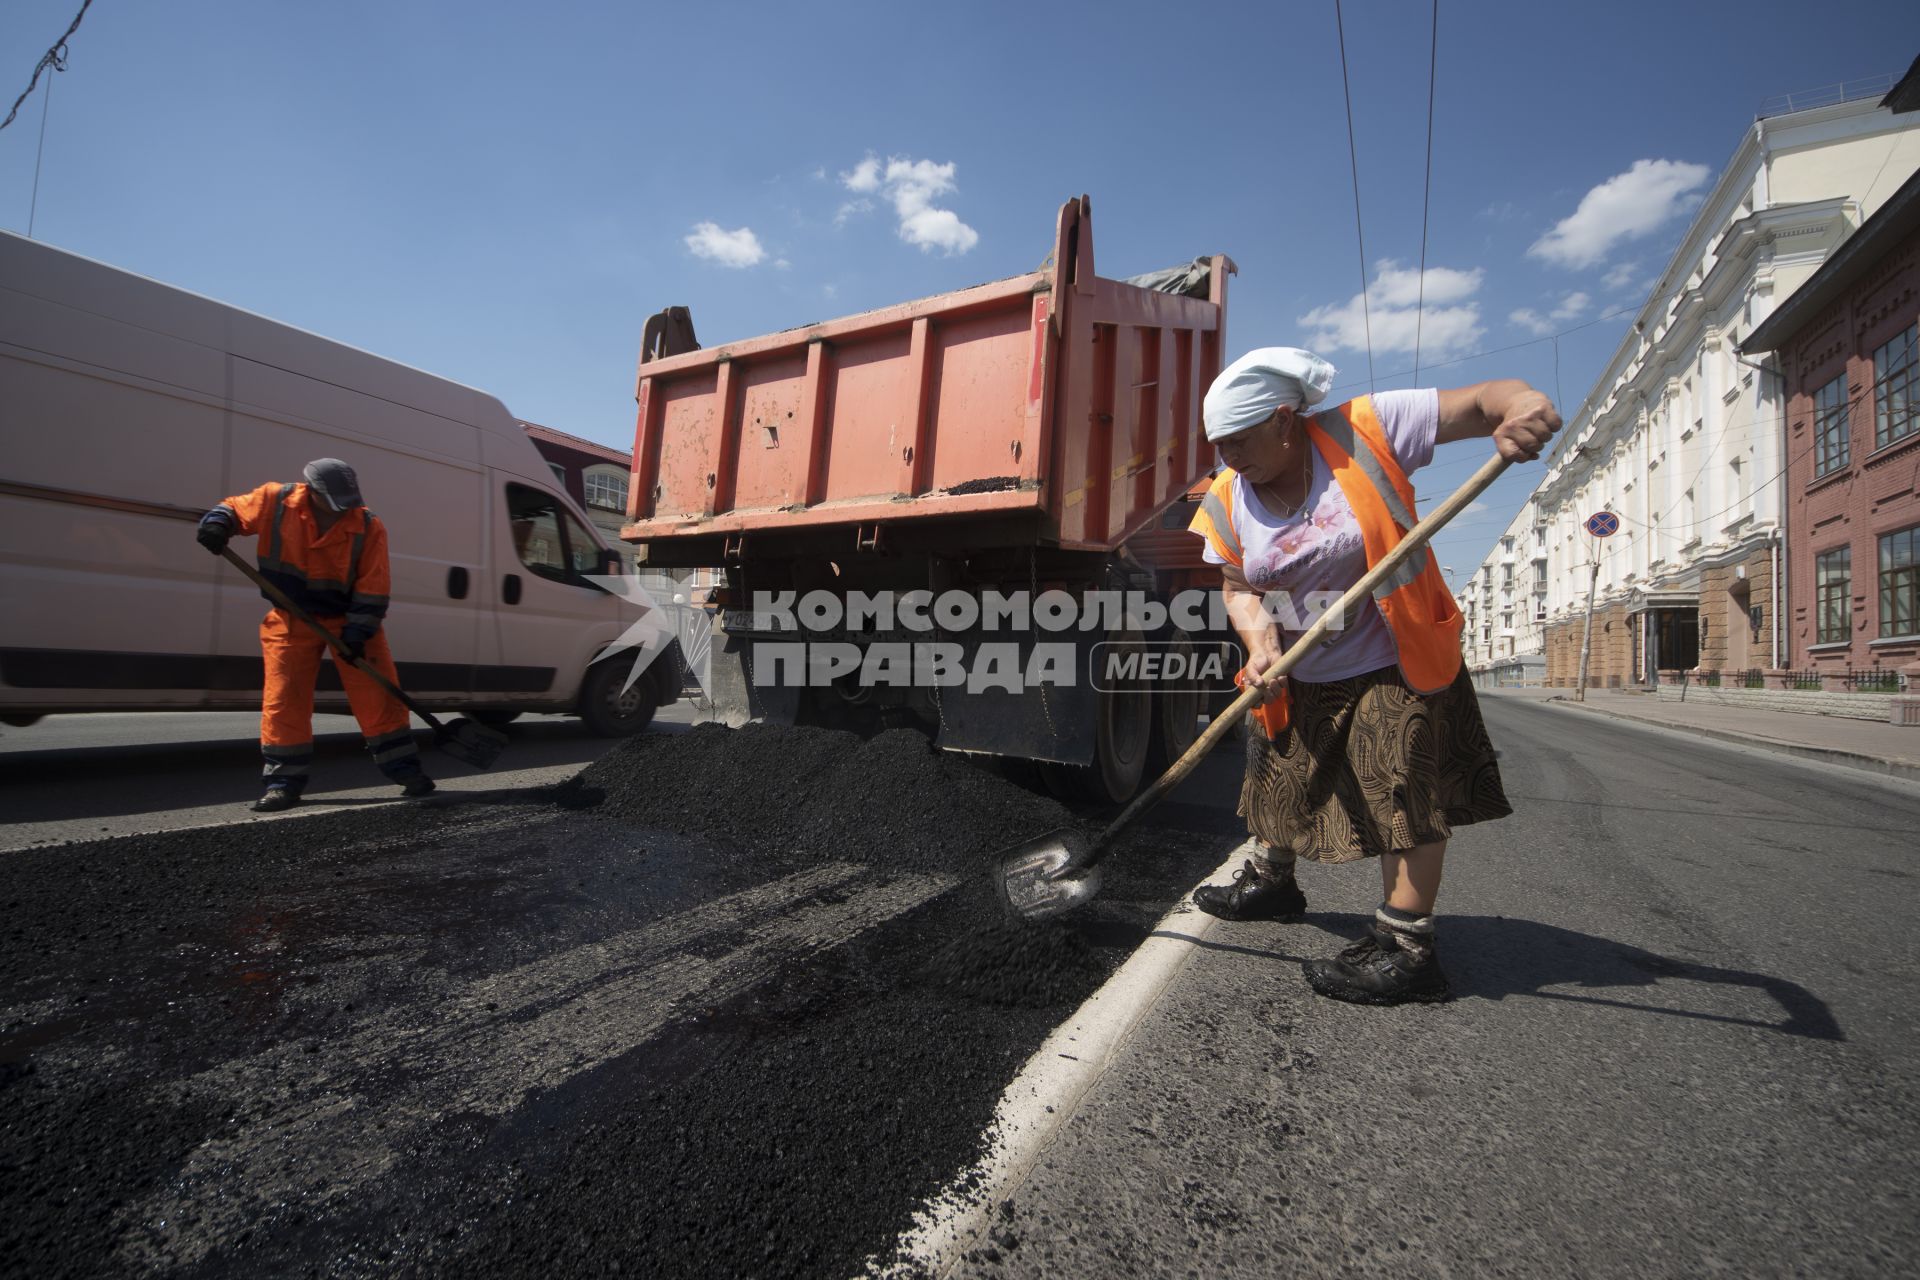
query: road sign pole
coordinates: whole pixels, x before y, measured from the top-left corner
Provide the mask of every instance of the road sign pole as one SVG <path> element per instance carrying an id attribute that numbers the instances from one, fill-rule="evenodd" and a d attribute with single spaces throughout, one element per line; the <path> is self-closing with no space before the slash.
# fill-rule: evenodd
<path id="1" fill-rule="evenodd" d="M 1600 562 L 1598 554 L 1598 543 L 1596 542 L 1593 554 L 1578 682 L 1574 697 L 1575 701 L 1584 702 L 1588 681 L 1595 599 Z"/>
<path id="2" fill-rule="evenodd" d="M 1578 684 L 1574 700 L 1584 702 L 1588 682 L 1594 607 L 1600 563 L 1600 548 L 1604 539 L 1611 536 L 1618 530 L 1620 521 L 1618 515 L 1608 510 L 1603 509 L 1586 518 L 1582 526 L 1594 539 L 1591 551 L 1592 562 Z"/>

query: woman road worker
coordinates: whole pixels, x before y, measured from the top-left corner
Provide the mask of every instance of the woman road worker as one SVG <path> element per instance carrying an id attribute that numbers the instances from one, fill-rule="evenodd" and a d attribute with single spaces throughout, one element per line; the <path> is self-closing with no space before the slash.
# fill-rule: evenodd
<path id="1" fill-rule="evenodd" d="M 1239 810 L 1250 828 L 1249 856 L 1231 886 L 1204 886 L 1193 895 L 1200 908 L 1225 919 L 1291 919 L 1306 911 L 1294 873 L 1297 858 L 1330 863 L 1377 857 L 1384 897 L 1366 936 L 1334 958 L 1306 963 L 1308 983 L 1322 995 L 1358 1003 L 1396 1004 L 1449 997 L 1437 956 L 1432 915 L 1453 828 L 1511 813 L 1460 648 L 1461 619 L 1430 548 L 1381 585 L 1328 645 L 1305 656 L 1288 677 L 1267 681 L 1253 719 Z M 1415 496 L 1407 476 L 1430 461 L 1436 444 L 1490 436 L 1503 457 L 1535 459 L 1562 423 L 1550 399 L 1518 380 L 1500 380 L 1449 390 L 1392 391 L 1363 396 L 1310 416 L 1332 386 L 1333 366 L 1304 350 L 1275 347 L 1251 351 L 1217 377 L 1204 400 L 1204 427 L 1224 463 L 1190 527 L 1205 539 L 1204 557 L 1222 568 L 1227 609 L 1249 657 L 1243 680 L 1258 680 L 1284 653 L 1282 625 L 1307 626 L 1313 601 L 1334 599 L 1386 555 L 1415 521 Z"/>

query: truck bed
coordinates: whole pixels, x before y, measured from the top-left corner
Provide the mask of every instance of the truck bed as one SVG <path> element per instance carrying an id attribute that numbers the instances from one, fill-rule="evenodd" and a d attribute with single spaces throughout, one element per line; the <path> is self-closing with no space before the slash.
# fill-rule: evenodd
<path id="1" fill-rule="evenodd" d="M 662 357 L 641 353 L 633 483 L 625 539 L 642 544 L 649 563 L 715 563 L 837 546 L 872 548 L 904 533 L 970 547 L 1041 545 L 1109 551 L 1143 528 L 1210 469 L 1212 455 L 1201 430 L 1200 397 L 1220 368 L 1229 258 L 1214 256 L 1205 298 L 1159 292 L 1095 274 L 1089 201 L 1083 195 L 1061 207 L 1049 265 L 1025 275 L 724 346 Z"/>

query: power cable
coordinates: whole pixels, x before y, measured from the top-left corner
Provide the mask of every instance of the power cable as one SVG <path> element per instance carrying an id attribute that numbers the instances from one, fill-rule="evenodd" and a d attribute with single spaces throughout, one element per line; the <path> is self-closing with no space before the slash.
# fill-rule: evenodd
<path id="1" fill-rule="evenodd" d="M 1431 370 L 1469 362 L 1482 358 L 1552 341 L 1606 321 L 1632 314 L 1645 304 L 1636 304 L 1599 315 L 1589 320 L 1560 331 L 1505 346 L 1481 350 L 1445 360 L 1426 363 L 1425 368 Z M 1337 391 L 1364 385 L 1360 380 L 1335 385 L 1330 391 Z M 1404 377 L 1418 370 L 1407 369 L 1378 376 L 1385 378 Z"/>
<path id="2" fill-rule="evenodd" d="M 1361 269 L 1363 320 L 1367 349 L 1369 373 L 1369 390 L 1374 385 L 1366 254 L 1364 246 L 1355 139 L 1341 1 L 1335 0 L 1336 17 L 1350 153 L 1354 199 L 1354 208 Z"/>
<path id="3" fill-rule="evenodd" d="M 36 86 L 42 72 L 47 70 L 64 71 L 67 53 L 66 44 L 77 30 L 92 0 L 83 0 L 81 7 L 63 36 L 36 63 L 30 82 L 16 100 L 4 121 L 0 121 L 0 129 L 4 129 L 13 122 L 20 108 Z"/>
<path id="4" fill-rule="evenodd" d="M 1414 351 L 1414 380 L 1417 387 L 1423 325 L 1425 264 L 1427 260 L 1434 122 L 1435 86 L 1437 75 L 1437 34 L 1438 0 L 1432 0 L 1432 29 L 1430 39 L 1430 63 L 1428 117 L 1421 244 L 1416 312 L 1416 341 Z"/>

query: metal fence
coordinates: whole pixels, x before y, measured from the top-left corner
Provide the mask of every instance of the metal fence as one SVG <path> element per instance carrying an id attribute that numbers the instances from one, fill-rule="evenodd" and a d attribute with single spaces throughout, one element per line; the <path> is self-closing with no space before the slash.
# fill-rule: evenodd
<path id="1" fill-rule="evenodd" d="M 1789 670 L 1783 674 L 1783 687 L 1790 690 L 1821 690 L 1823 686 L 1823 673 L 1818 670 Z"/>
<path id="2" fill-rule="evenodd" d="M 1892 72 L 1877 76 L 1841 82 L 1811 90 L 1773 96 L 1763 101 L 1756 115 L 1762 118 L 1852 101 L 1860 98 L 1885 96 L 1892 88 L 1897 78 Z"/>
<path id="3" fill-rule="evenodd" d="M 1902 691 L 1903 677 L 1899 671 L 1880 667 L 1867 668 L 1848 668 L 1840 679 L 1844 688 L 1851 692 L 1874 693 L 1898 693 Z"/>

